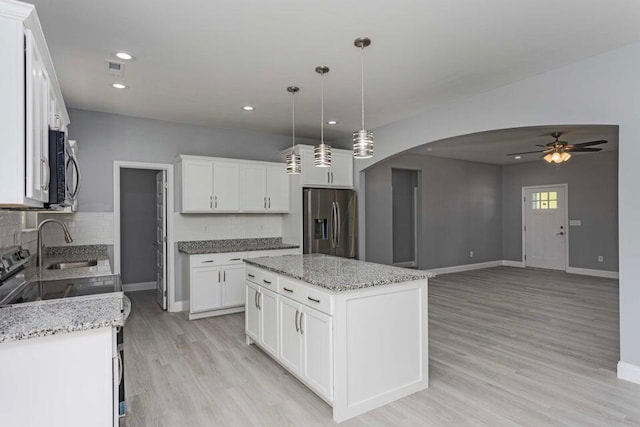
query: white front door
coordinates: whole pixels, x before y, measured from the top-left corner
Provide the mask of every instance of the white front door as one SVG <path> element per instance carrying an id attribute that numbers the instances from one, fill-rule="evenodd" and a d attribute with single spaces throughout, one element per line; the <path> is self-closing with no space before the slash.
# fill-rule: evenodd
<path id="1" fill-rule="evenodd" d="M 166 171 L 161 171 L 156 174 L 156 241 L 154 245 L 156 248 L 156 271 L 157 275 L 156 294 L 156 299 L 159 305 L 165 310 L 167 309 L 166 280 L 167 263 L 166 222 L 166 204 L 167 190 L 165 185 L 166 179 Z"/>
<path id="2" fill-rule="evenodd" d="M 557 270 L 566 270 L 567 262 L 566 258 L 567 238 L 567 198 L 565 186 L 549 186 L 547 187 L 532 187 L 524 189 L 524 232 L 525 266 Z"/>

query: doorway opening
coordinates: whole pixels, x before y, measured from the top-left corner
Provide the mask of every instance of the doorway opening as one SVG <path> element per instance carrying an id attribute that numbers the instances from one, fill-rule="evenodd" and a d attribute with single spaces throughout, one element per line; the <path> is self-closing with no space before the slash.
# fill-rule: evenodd
<path id="1" fill-rule="evenodd" d="M 523 258 L 525 267 L 530 267 L 566 271 L 568 264 L 568 244 L 569 240 L 568 225 L 568 184 L 563 184 L 543 186 L 528 186 L 522 188 L 523 198 L 523 228 Z"/>
<path id="2" fill-rule="evenodd" d="M 420 221 L 420 210 L 419 171 L 406 169 L 393 169 L 392 170 L 392 207 L 393 265 L 408 268 L 418 268 L 418 233 Z"/>
<path id="3" fill-rule="evenodd" d="M 174 259 L 172 232 L 173 190 L 173 166 L 166 164 L 155 164 L 115 161 L 114 169 L 114 272 L 121 275 L 124 291 L 155 290 L 156 300 L 162 309 L 172 311 L 174 300 L 174 285 L 173 281 Z"/>

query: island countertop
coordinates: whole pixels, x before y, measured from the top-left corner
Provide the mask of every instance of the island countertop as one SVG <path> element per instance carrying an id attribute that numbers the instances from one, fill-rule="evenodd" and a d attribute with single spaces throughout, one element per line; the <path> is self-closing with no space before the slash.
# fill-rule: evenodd
<path id="1" fill-rule="evenodd" d="M 220 253 L 243 252 L 269 250 L 290 249 L 299 248 L 298 245 L 283 243 L 281 238 L 247 238 L 245 239 L 231 239 L 217 240 L 195 241 L 186 241 L 178 242 L 178 250 L 183 253 L 190 255 Z"/>
<path id="2" fill-rule="evenodd" d="M 248 264 L 296 279 L 314 285 L 337 292 L 405 282 L 426 279 L 434 275 L 425 271 L 409 269 L 326 255 L 320 254 L 306 254 L 304 255 L 289 255 L 270 257 L 250 258 L 243 260 Z"/>

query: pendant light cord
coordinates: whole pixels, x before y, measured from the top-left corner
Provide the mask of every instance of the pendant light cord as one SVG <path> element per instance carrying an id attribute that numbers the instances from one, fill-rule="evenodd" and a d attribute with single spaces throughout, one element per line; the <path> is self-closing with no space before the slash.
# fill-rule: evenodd
<path id="1" fill-rule="evenodd" d="M 361 104 L 362 118 L 361 116 L 362 124 L 362 128 L 364 131 L 365 127 L 364 120 L 365 115 L 364 108 L 364 47 L 365 46 L 361 47 Z"/>
<path id="2" fill-rule="evenodd" d="M 296 149 L 295 148 L 295 93 L 296 92 L 292 93 L 292 148 Z"/>
<path id="3" fill-rule="evenodd" d="M 324 137 L 323 133 L 324 123 L 324 73 L 321 73 L 321 144 L 324 145 Z"/>

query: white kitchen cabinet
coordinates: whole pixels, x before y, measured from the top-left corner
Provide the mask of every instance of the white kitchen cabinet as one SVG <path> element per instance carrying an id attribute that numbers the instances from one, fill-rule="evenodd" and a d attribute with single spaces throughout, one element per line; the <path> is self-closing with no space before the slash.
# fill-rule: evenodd
<path id="1" fill-rule="evenodd" d="M 180 213 L 259 213 L 263 212 L 280 213 L 289 213 L 289 178 L 284 164 L 278 163 L 236 160 L 207 157 L 179 155 L 176 167 L 178 178 L 181 204 Z"/>
<path id="2" fill-rule="evenodd" d="M 272 355 L 277 356 L 278 352 L 278 295 L 270 290 L 262 288 L 260 291 L 259 303 L 260 319 L 260 331 L 259 342 L 265 350 L 271 353 Z"/>
<path id="3" fill-rule="evenodd" d="M 213 210 L 216 212 L 236 212 L 240 211 L 240 165 L 235 163 L 217 162 L 214 161 L 213 168 Z"/>
<path id="4" fill-rule="evenodd" d="M 332 317 L 301 304 L 300 309 L 300 333 L 302 341 L 302 352 L 301 377 L 317 392 L 326 399 L 331 401 L 333 397 L 333 374 L 333 356 L 333 336 Z"/>
<path id="5" fill-rule="evenodd" d="M 243 306 L 245 303 L 245 299 L 244 268 L 242 264 L 240 264 L 233 266 L 222 266 L 222 304 L 224 307 Z"/>
<path id="6" fill-rule="evenodd" d="M 191 159 L 182 161 L 182 173 L 183 177 L 182 182 L 182 213 L 212 212 L 213 207 L 213 162 L 207 160 Z"/>
<path id="7" fill-rule="evenodd" d="M 221 269 L 218 267 L 197 267 L 192 270 L 191 275 L 191 293 L 190 312 L 196 313 L 214 310 L 222 307 Z"/>
<path id="8" fill-rule="evenodd" d="M 267 211 L 272 212 L 289 212 L 290 208 L 290 197 L 289 184 L 290 180 L 284 164 L 280 164 L 276 166 L 270 166 L 266 168 L 266 185 L 267 207 Z"/>
<path id="9" fill-rule="evenodd" d="M 248 281 L 246 283 L 246 297 L 245 320 L 246 335 L 256 342 L 259 342 L 260 338 L 260 315 L 258 298 L 260 294 L 260 287 Z"/>
<path id="10" fill-rule="evenodd" d="M 279 326 L 280 338 L 279 361 L 294 374 L 300 375 L 302 363 L 302 341 L 300 333 L 299 321 L 300 315 L 300 304 L 281 295 L 279 298 L 279 313 L 280 321 Z"/>
<path id="11" fill-rule="evenodd" d="M 332 160 L 331 167 L 316 167 L 314 163 L 313 146 L 299 145 L 294 148 L 295 152 L 301 156 L 302 182 L 302 187 L 333 188 L 353 188 L 353 153 L 348 150 L 332 149 Z M 287 154 L 292 150 L 285 150 L 281 154 Z"/>
<path id="12" fill-rule="evenodd" d="M 55 111 L 59 120 L 59 128 L 65 130 L 69 122 L 69 118 L 56 77 L 52 62 L 42 30 L 33 6 L 29 4 L 16 2 L 0 2 L 0 55 L 3 65 L 0 70 L 0 126 L 3 130 L 3 137 L 0 141 L 0 150 L 3 154 L 0 166 L 0 207 L 42 207 L 49 201 L 48 186 L 50 178 L 48 152 L 49 125 L 51 124 L 51 113 Z"/>

